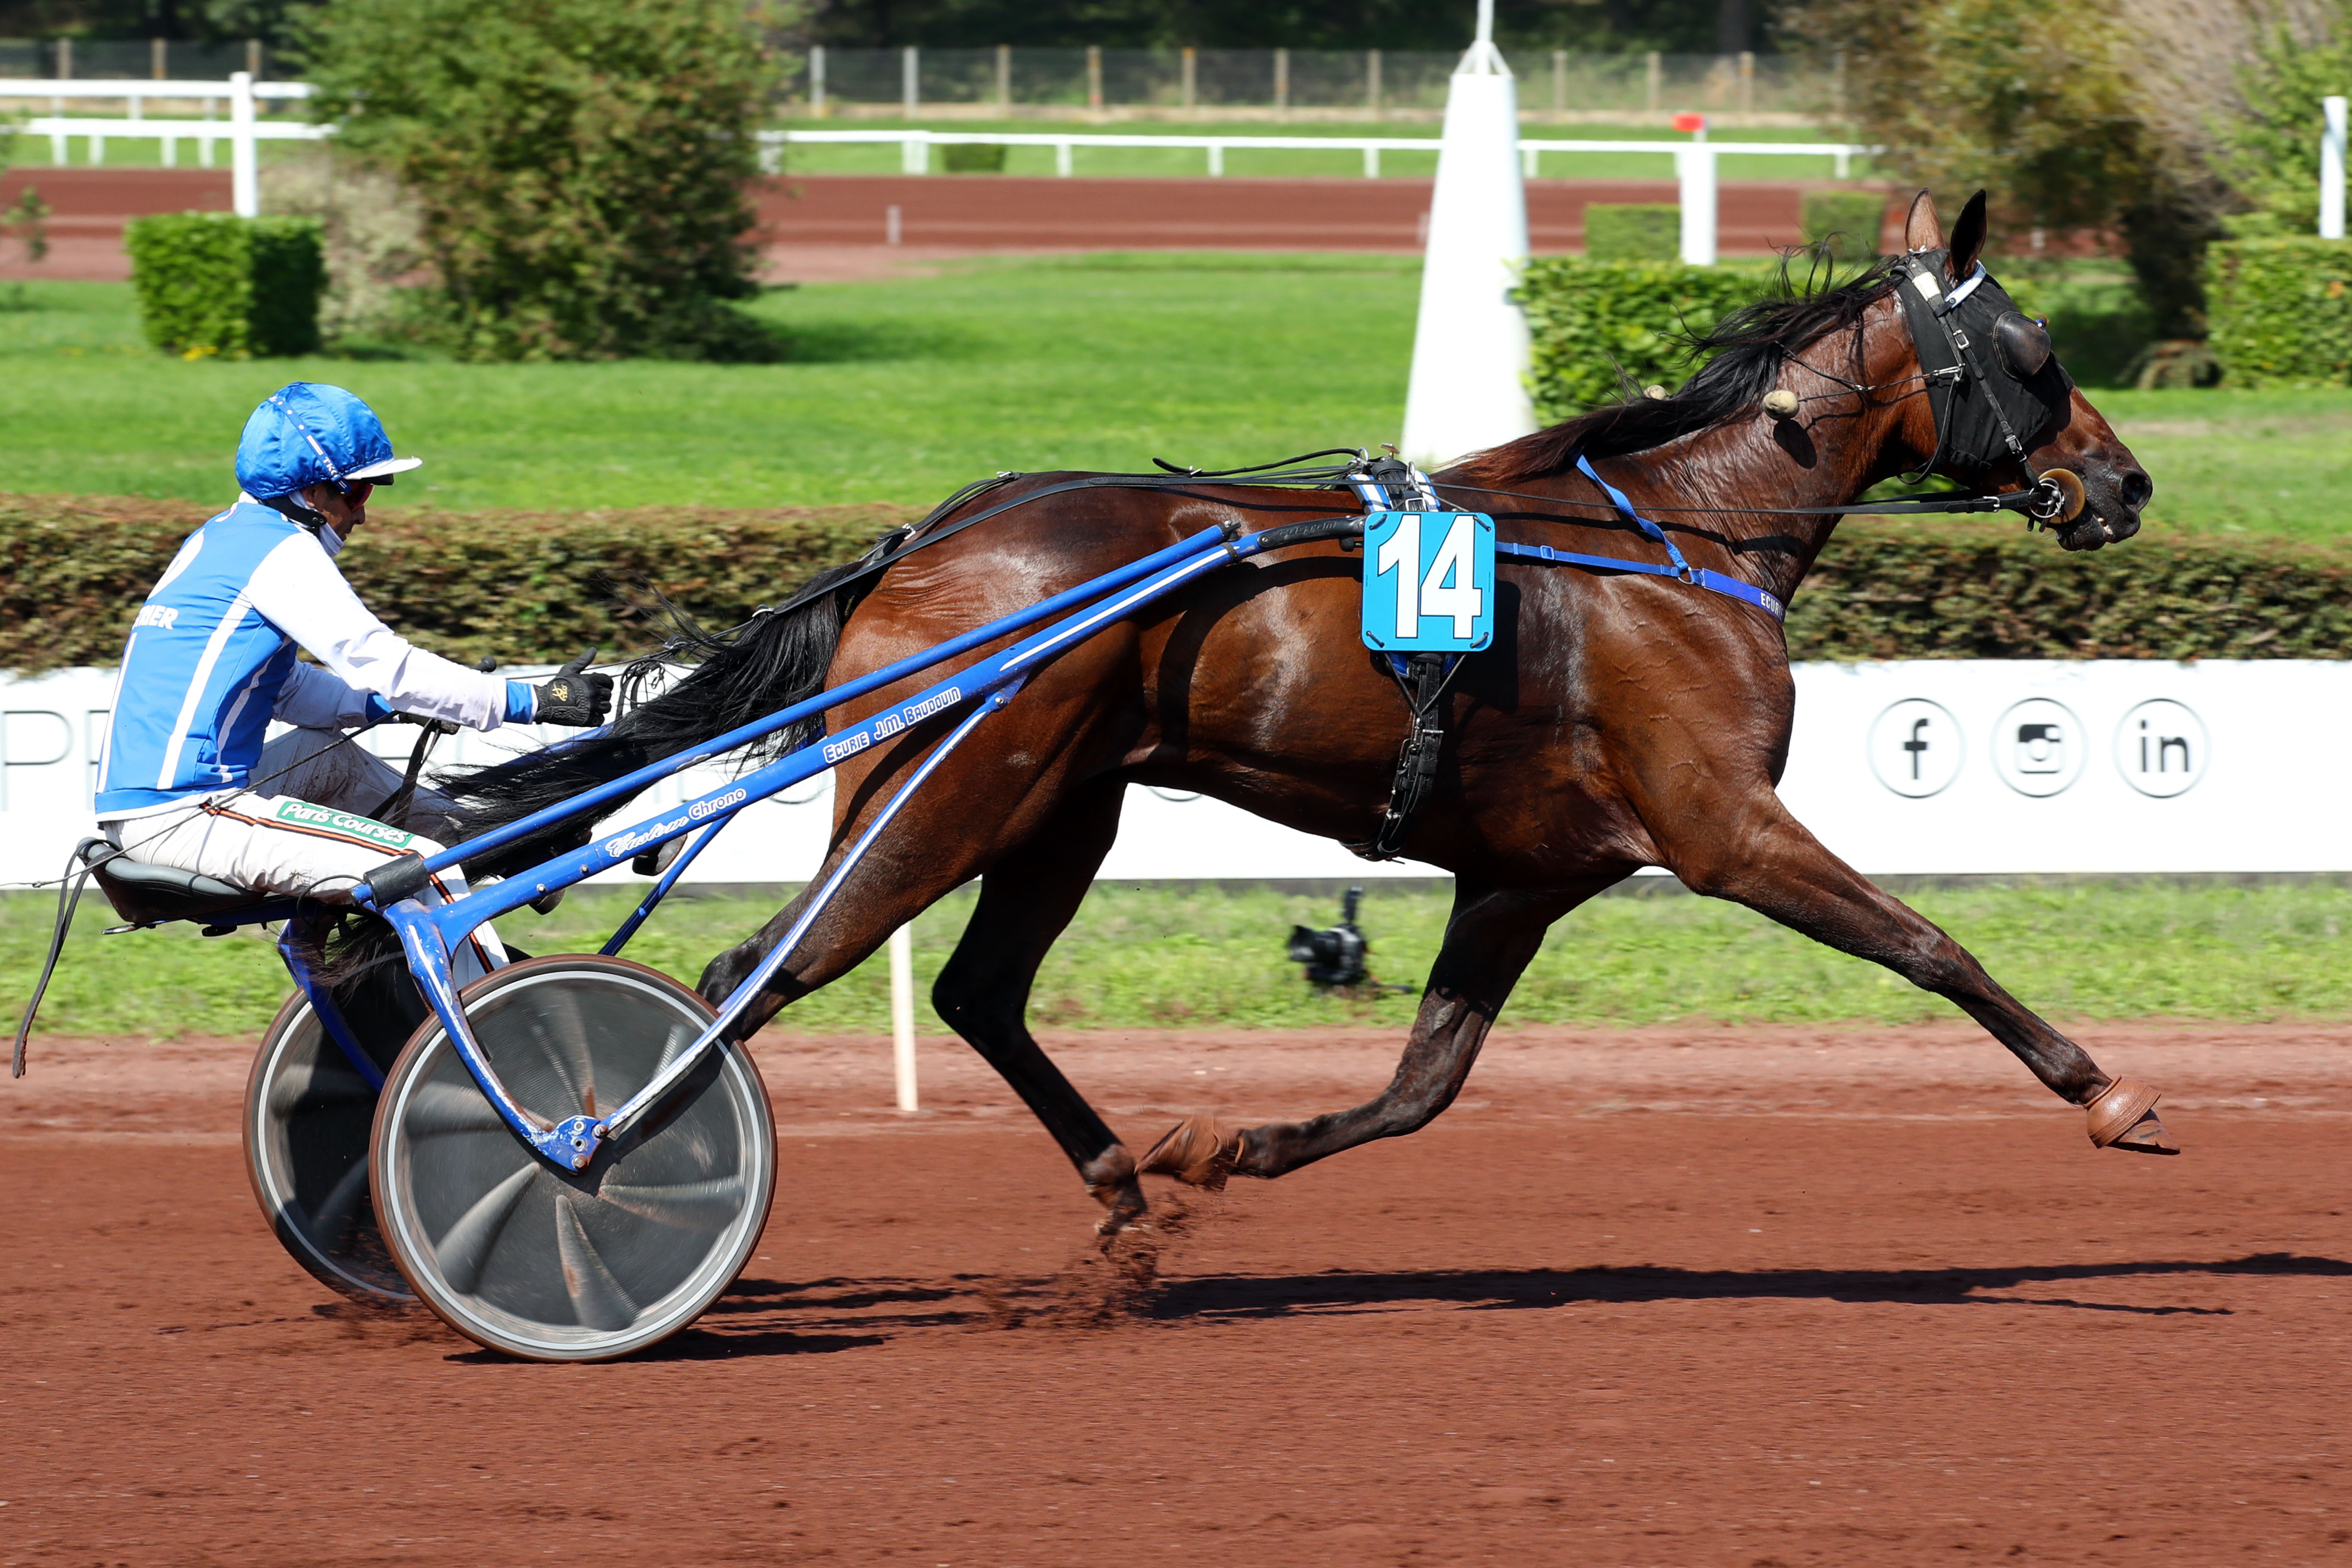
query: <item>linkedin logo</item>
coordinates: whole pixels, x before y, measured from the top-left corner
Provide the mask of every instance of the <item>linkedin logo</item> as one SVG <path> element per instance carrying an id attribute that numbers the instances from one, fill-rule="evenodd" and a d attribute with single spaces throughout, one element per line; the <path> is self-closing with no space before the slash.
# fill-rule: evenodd
<path id="1" fill-rule="evenodd" d="M 1995 729 L 1991 749 L 1993 764 L 2004 782 L 2021 795 L 2042 798 L 2061 793 L 2079 780 L 2088 757 L 2084 731 L 2076 716 L 2065 706 L 2052 700 L 2037 698 L 2017 702 L 2003 713 Z"/>
<path id="2" fill-rule="evenodd" d="M 2183 794 L 2199 783 L 2210 765 L 2210 744 L 2204 727 L 2193 710 L 2175 700 L 2159 699 L 2141 702 L 2130 710 L 2118 725 L 2114 739 L 2114 762 L 2126 782 L 2143 795 L 2165 799 Z"/>
<path id="3" fill-rule="evenodd" d="M 1946 708 L 1921 698 L 1895 702 L 1882 712 L 1871 729 L 1866 747 L 1874 773 L 1885 786 L 1897 795 L 1914 798 L 1932 796 L 1948 786 L 1958 774 L 1964 756 L 1960 729 Z"/>

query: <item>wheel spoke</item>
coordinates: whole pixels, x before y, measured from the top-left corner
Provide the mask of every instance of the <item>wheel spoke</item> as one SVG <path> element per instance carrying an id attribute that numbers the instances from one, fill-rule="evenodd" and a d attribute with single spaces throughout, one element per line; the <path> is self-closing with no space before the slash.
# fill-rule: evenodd
<path id="1" fill-rule="evenodd" d="M 331 1248 L 352 1225 L 358 1203 L 368 1190 L 368 1164 L 364 1159 L 354 1161 L 311 1215 L 309 1235 L 323 1247 Z"/>
<path id="2" fill-rule="evenodd" d="M 479 1198 L 434 1245 L 436 1258 L 449 1287 L 461 1293 L 472 1295 L 478 1284 L 481 1272 L 510 1213 L 540 1173 L 537 1161 L 524 1155 L 525 1163 Z"/>
<path id="3" fill-rule="evenodd" d="M 740 1174 L 720 1178 L 669 1184 L 632 1185 L 606 1180 L 597 1194 L 605 1202 L 628 1212 L 672 1228 L 715 1234 L 727 1226 L 741 1210 L 746 1186 Z"/>
<path id="4" fill-rule="evenodd" d="M 574 1194 L 567 1188 L 558 1194 L 555 1208 L 555 1229 L 564 1283 L 581 1327 L 611 1331 L 626 1329 L 636 1321 L 641 1310 L 610 1272 L 590 1240 L 574 1208 Z"/>
<path id="5" fill-rule="evenodd" d="M 299 1068 L 276 1073 L 269 1084 L 268 1108 L 272 1117 L 281 1121 L 290 1119 L 299 1111 L 336 1103 L 372 1103 L 376 1093 L 340 1056 L 334 1060 L 320 1059 L 305 1070 Z"/>
<path id="6" fill-rule="evenodd" d="M 539 1006 L 530 1016 L 530 1034 L 573 1100 L 566 1113 L 595 1114 L 595 1068 L 587 1046 L 589 1026 L 582 1009 L 583 997 L 569 986 L 537 987 Z"/>
<path id="7" fill-rule="evenodd" d="M 468 1078 L 457 1082 L 440 1080 L 421 1086 L 409 1102 L 404 1123 L 404 1132 L 414 1140 L 455 1134 L 507 1131 L 506 1124 L 479 1088 Z"/>

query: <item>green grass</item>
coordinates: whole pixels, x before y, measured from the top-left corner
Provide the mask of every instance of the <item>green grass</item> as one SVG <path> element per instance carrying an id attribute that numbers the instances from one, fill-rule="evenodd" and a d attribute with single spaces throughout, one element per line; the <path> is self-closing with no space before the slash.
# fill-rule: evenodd
<path id="1" fill-rule="evenodd" d="M 1 290 L 0 356 L 0 490 L 171 496 L 210 506 L 229 495 L 228 455 L 245 416 L 266 392 L 293 377 L 333 380 L 357 388 L 383 412 L 401 447 L 427 457 L 430 466 L 383 504 L 588 508 L 677 502 L 748 506 L 932 501 L 970 479 L 1002 468 L 1139 469 L 1156 455 L 1210 467 L 1396 437 L 1419 276 L 1410 258 L 1169 253 L 973 263 L 930 277 L 772 291 L 755 307 L 794 335 L 795 359 L 778 365 L 620 364 L 466 366 L 419 358 L 183 363 L 145 348 L 126 285 L 48 283 Z M 2333 541 L 2352 531 L 2342 498 L 2352 477 L 2352 389 L 2288 392 L 2093 390 L 2092 396 L 2157 478 L 2153 525 Z"/>
<path id="2" fill-rule="evenodd" d="M 1431 151 L 1382 153 L 1382 177 L 1427 179 L 1433 174 L 1439 126 L 1433 122 L 1121 121 L 1100 124 L 1036 120 L 958 121 L 863 119 L 781 121 L 781 129 L 840 131 L 919 128 L 962 133 L 1267 136 L 1308 139 L 1363 137 L 1426 140 Z M 1074 173 L 1080 177 L 1202 177 L 1206 155 L 1199 149 L 1082 148 L 1074 149 Z M 1354 151 L 1234 150 L 1226 153 L 1226 177 L 1361 177 L 1361 153 Z M 897 144 L 798 144 L 788 149 L 786 174 L 898 174 L 903 165 Z M 1538 177 L 1551 179 L 1673 179 L 1673 167 L 1665 157 L 1633 153 L 1550 154 L 1541 157 Z M 1819 180 L 1832 177 L 1833 160 L 1816 156 L 1726 156 L 1718 163 L 1726 180 Z M 1559 125 L 1524 121 L 1521 134 L 1530 139 L 1686 142 L 1687 135 L 1657 126 Z M 1717 130 L 1714 139 L 1729 142 L 1837 142 L 1843 134 L 1820 128 L 1773 128 Z M 107 142 L 105 163 L 108 167 L 157 167 L 162 163 L 160 141 L 115 138 Z M 1009 151 L 1006 174 L 1049 176 L 1056 172 L 1052 148 L 1019 146 Z M 5 153 L 10 165 L 36 170 L 52 166 L 49 138 L 19 135 Z M 263 142 L 259 156 L 271 162 L 300 156 L 301 142 Z M 85 138 L 68 140 L 68 164 L 85 167 L 89 151 Z M 195 144 L 184 141 L 177 149 L 179 167 L 195 167 Z M 1856 158 L 1851 173 L 1858 180 L 1873 176 L 1870 160 Z M 215 167 L 228 166 L 226 142 L 215 144 Z"/>
<path id="3" fill-rule="evenodd" d="M 1412 258 L 1156 254 L 961 266 L 938 277 L 770 291 L 754 307 L 793 336 L 791 363 L 729 366 L 665 363 L 475 366 L 421 360 L 184 363 L 154 353 L 140 339 L 128 285 L 28 284 L 23 309 L 0 313 L 0 490 L 172 496 L 211 506 L 234 495 L 228 460 L 243 420 L 266 393 L 293 378 L 331 380 L 357 389 L 383 413 L 398 446 L 428 463 L 385 500 L 461 508 L 929 502 L 998 469 L 1145 468 L 1155 455 L 1213 468 L 1398 437 L 1418 275 Z"/>
<path id="4" fill-rule="evenodd" d="M 2023 883 L 1918 893 L 1909 901 L 1951 931 L 2028 1005 L 2059 1020 L 2179 1018 L 2232 1021 L 2352 1018 L 2352 886 L 2315 882 L 2228 886 L 2132 882 Z M 1865 1021 L 1899 1025 L 1958 1016 L 1947 1004 L 1731 905 L 1673 895 L 1596 900 L 1558 925 L 1512 1000 L 1503 1022 L 1629 1026 L 1679 1019 L 1790 1024 Z M 1284 893 L 1098 884 L 1039 974 L 1031 1016 L 1039 1026 L 1099 1028 L 1374 1024 L 1403 1029 L 1417 1004 L 1412 996 L 1351 999 L 1313 994 L 1281 953 L 1291 923 L 1328 924 L 1333 901 Z M 257 1034 L 289 987 L 272 948 L 253 934 L 207 941 L 184 927 L 101 939 L 94 932 L 110 918 L 86 910 L 44 1011 L 45 1028 L 59 1034 Z M 629 954 L 692 981 L 710 956 L 749 934 L 773 911 L 774 901 L 716 897 L 678 900 L 658 913 Z M 1441 892 L 1372 886 L 1363 913 L 1377 977 L 1420 984 L 1441 940 L 1448 900 Z M 550 918 L 509 917 L 500 929 L 533 953 L 594 949 L 636 894 L 582 889 Z M 887 1032 L 887 981 L 878 959 L 788 1011 L 792 1026 L 814 1031 Z M 53 906 L 46 898 L 0 896 L 0 995 L 15 1005 L 37 972 Z M 926 991 L 970 914 L 973 891 L 954 894 L 915 922 L 917 983 Z M 925 1033 L 941 1026 L 919 1007 Z"/>
<path id="5" fill-rule="evenodd" d="M 1429 122 L 1119 122 L 1098 125 L 1034 121 L 954 121 L 859 119 L 792 121 L 785 129 L 837 131 L 922 128 L 960 133 L 1103 134 L 1146 136 L 1223 135 L 1311 139 L 1368 137 L 1427 141 L 1430 151 L 1382 152 L 1381 177 L 1428 179 L 1434 174 L 1439 125 Z M 1204 177 L 1206 154 L 1202 149 L 1100 148 L 1075 147 L 1072 171 L 1077 177 Z M 1225 176 L 1231 178 L 1362 177 L 1360 151 L 1240 150 L 1225 153 Z M 898 174 L 903 166 L 898 144 L 814 144 L 788 146 L 784 167 L 787 174 Z M 1665 155 L 1622 153 L 1568 154 L 1540 154 L 1538 178 L 1673 180 L 1673 163 Z M 1833 176 L 1833 160 L 1825 156 L 1727 155 L 1718 160 L 1720 177 L 1727 180 L 1823 180 Z M 1657 126 L 1555 125 L 1527 120 L 1520 134 L 1532 140 L 1688 142 L 1687 135 Z M 1836 142 L 1843 136 L 1815 128 L 1775 128 L 1717 131 L 1715 140 L 1729 142 Z M 1047 177 L 1056 173 L 1054 148 L 1010 146 L 1004 174 Z M 1857 181 L 1873 175 L 1869 159 L 1856 158 L 1851 173 Z M 940 153 L 933 150 L 931 172 L 940 173 Z"/>

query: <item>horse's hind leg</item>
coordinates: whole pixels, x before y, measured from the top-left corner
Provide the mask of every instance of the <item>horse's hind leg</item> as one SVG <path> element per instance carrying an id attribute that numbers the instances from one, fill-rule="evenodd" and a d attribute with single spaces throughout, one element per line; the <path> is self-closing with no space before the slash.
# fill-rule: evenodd
<path id="1" fill-rule="evenodd" d="M 1044 1124 L 1083 1178 L 1088 1192 L 1109 1210 L 1099 1228 L 1108 1235 L 1138 1217 L 1146 1208 L 1133 1159 L 1117 1137 L 1042 1050 L 1025 1026 L 1025 1009 L 1035 973 L 1052 944 L 1072 919 L 1117 834 L 1124 784 L 1108 778 L 1079 790 L 1031 839 L 990 867 L 966 931 L 933 987 L 933 1003 L 940 1016 L 999 1072 Z"/>
<path id="2" fill-rule="evenodd" d="M 2155 1091 L 2131 1080 L 2109 1079 L 2084 1049 L 2011 996 L 1953 938 L 1837 859 L 1768 792 L 1760 799 L 1716 803 L 1678 819 L 1707 824 L 1707 831 L 1686 843 L 1662 842 L 1669 867 L 1694 890 L 1741 903 L 1828 946 L 1883 965 L 1913 984 L 1955 1003 L 2010 1049 L 2054 1093 L 2085 1109 L 2094 1144 L 2156 1154 L 2179 1152 L 2154 1113 Z"/>
<path id="3" fill-rule="evenodd" d="M 1408 1044 L 1390 1085 L 1365 1104 L 1301 1122 L 1270 1124 L 1244 1131 L 1223 1129 L 1207 1116 L 1189 1119 L 1170 1131 L 1146 1155 L 1140 1170 L 1213 1187 L 1230 1174 L 1272 1178 L 1364 1142 L 1416 1132 L 1450 1105 L 1465 1083 L 1494 1020 L 1553 921 L 1620 879 L 1606 876 L 1546 890 L 1498 890 L 1458 882 L 1454 908 Z"/>

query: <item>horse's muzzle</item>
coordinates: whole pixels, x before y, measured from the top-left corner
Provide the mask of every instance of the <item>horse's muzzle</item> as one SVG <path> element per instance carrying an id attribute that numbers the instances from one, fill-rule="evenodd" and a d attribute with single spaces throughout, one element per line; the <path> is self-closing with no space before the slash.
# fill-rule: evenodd
<path id="1" fill-rule="evenodd" d="M 2145 470 L 2131 463 L 2086 479 L 2086 505 L 2074 520 L 2054 530 L 2060 546 L 2066 551 L 2090 551 L 2133 537 L 2141 528 L 2140 512 L 2153 494 L 2153 482 Z"/>

